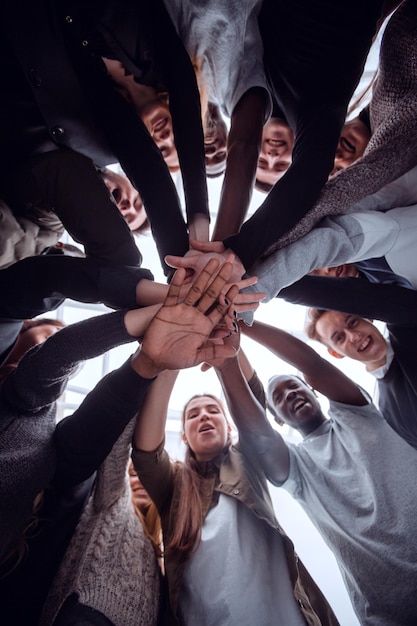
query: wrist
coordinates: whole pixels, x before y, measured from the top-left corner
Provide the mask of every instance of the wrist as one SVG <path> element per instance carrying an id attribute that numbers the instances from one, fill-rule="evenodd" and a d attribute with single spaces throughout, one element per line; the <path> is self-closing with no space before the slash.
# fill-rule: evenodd
<path id="1" fill-rule="evenodd" d="M 131 359 L 131 366 L 136 373 L 140 376 L 145 379 L 152 379 L 158 376 L 163 369 L 156 364 L 142 349 L 140 345 Z"/>

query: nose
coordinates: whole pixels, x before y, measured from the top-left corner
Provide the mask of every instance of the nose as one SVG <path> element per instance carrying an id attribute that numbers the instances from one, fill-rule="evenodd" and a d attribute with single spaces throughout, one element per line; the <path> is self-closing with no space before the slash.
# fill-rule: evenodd
<path id="1" fill-rule="evenodd" d="M 351 343 L 355 343 L 361 340 L 362 336 L 360 332 L 352 329 L 352 330 L 346 330 L 348 338 Z"/>

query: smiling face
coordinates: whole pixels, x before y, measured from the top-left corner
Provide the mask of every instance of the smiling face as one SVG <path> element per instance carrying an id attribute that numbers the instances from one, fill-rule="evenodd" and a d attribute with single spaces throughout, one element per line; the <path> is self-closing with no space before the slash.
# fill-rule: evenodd
<path id="1" fill-rule="evenodd" d="M 175 144 L 170 110 L 168 105 L 157 98 L 141 109 L 141 118 L 154 141 L 160 150 L 167 165 L 172 171 L 178 170 L 179 166 L 179 160 Z"/>
<path id="2" fill-rule="evenodd" d="M 267 393 L 268 403 L 275 416 L 277 423 L 285 423 L 301 432 L 304 436 L 314 431 L 326 419 L 322 412 L 317 398 L 313 391 L 298 377 L 289 375 L 281 375 L 272 377 L 268 384 Z"/>
<path id="3" fill-rule="evenodd" d="M 263 131 L 261 149 L 258 160 L 258 164 L 256 174 L 256 179 L 258 183 L 269 185 L 273 186 L 285 173 L 288 169 L 292 161 L 292 152 L 294 144 L 294 134 L 291 128 L 282 119 L 274 117 L 269 120 L 265 125 Z"/>
<path id="4" fill-rule="evenodd" d="M 370 131 L 363 121 L 357 117 L 352 120 L 345 123 L 341 133 L 336 152 L 334 164 L 334 168 L 329 176 L 332 176 L 339 171 L 348 167 L 356 160 L 363 155 L 371 137 Z"/>
<path id="5" fill-rule="evenodd" d="M 190 447 L 198 461 L 210 461 L 220 454 L 227 444 L 230 427 L 227 421 L 221 405 L 218 401 L 209 396 L 199 396 L 190 400 L 186 406 L 184 412 L 184 422 L 183 426 L 184 430 L 183 439 Z"/>
<path id="6" fill-rule="evenodd" d="M 106 170 L 103 174 L 103 179 L 114 199 L 120 212 L 127 223 L 131 231 L 135 231 L 143 225 L 147 218 L 146 212 L 140 196 L 137 190 L 135 189 L 126 176 L 109 170 Z"/>
<path id="7" fill-rule="evenodd" d="M 363 318 L 352 315 L 331 311 L 327 311 L 316 321 L 316 330 L 325 345 L 330 348 L 329 352 L 335 356 L 346 356 L 365 364 L 367 371 L 373 371 L 386 363 L 387 346 L 384 338 L 378 329 L 369 321 Z"/>

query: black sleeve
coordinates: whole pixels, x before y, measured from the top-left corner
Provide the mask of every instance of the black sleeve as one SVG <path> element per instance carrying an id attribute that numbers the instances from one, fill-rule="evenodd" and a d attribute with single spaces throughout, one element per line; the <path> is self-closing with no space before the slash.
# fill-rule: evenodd
<path id="1" fill-rule="evenodd" d="M 101 124 L 111 147 L 124 172 L 140 194 L 150 222 L 153 236 L 157 246 L 162 266 L 169 272 L 163 261 L 166 254 L 184 255 L 188 248 L 188 232 L 182 213 L 179 198 L 171 175 L 159 149 L 148 132 L 145 126 L 133 108 L 116 90 L 103 72 L 96 68 L 91 77 L 95 87 L 90 91 L 94 112 Z"/>
<path id="2" fill-rule="evenodd" d="M 131 367 L 130 359 L 125 364 L 102 379 L 88 395 L 75 413 L 59 422 L 56 428 L 54 441 L 57 452 L 57 467 L 54 479 L 54 486 L 58 483 L 61 485 L 76 484 L 88 478 L 101 464 L 110 452 L 114 444 L 136 412 L 140 410 L 144 397 L 153 380 L 142 379 Z"/>
<path id="3" fill-rule="evenodd" d="M 316 276 L 305 276 L 294 284 L 281 290 L 277 296 L 295 304 L 300 304 L 311 307 L 339 311 L 373 319 L 377 319 L 396 326 L 415 327 L 417 323 L 416 313 L 417 307 L 417 291 L 393 285 L 385 284 L 371 283 L 365 279 L 355 278 L 331 278 Z"/>
<path id="4" fill-rule="evenodd" d="M 152 0 L 151 20 L 154 30 L 156 62 L 169 93 L 169 105 L 172 117 L 175 142 L 179 158 L 185 194 L 187 216 L 188 220 L 196 213 L 203 213 L 209 218 L 205 165 L 204 140 L 202 125 L 200 98 L 195 72 L 191 61 L 161 0 Z"/>
<path id="5" fill-rule="evenodd" d="M 81 302 L 102 303 L 112 308 L 138 308 L 136 301 L 136 285 L 143 278 L 154 279 L 150 271 L 136 267 L 118 267 L 97 259 L 53 256 L 28 257 L 0 271 L 0 318 L 8 318 L 16 320 L 28 319 L 54 309 L 61 304 L 64 298 L 70 298 Z"/>
<path id="6" fill-rule="evenodd" d="M 337 144 L 344 119 L 345 111 L 343 107 L 330 107 L 327 112 L 320 109 L 300 115 L 295 132 L 296 139 L 294 144 L 292 164 L 284 175 L 274 186 L 264 201 L 251 218 L 244 223 L 239 233 L 224 240 L 224 245 L 234 251 L 247 269 L 287 232 L 293 228 L 312 207 L 318 198 L 332 168 Z M 317 145 L 320 145 L 320 156 L 317 156 Z"/>
<path id="7" fill-rule="evenodd" d="M 127 332 L 124 323 L 125 311 L 118 311 L 89 319 L 66 327 L 53 335 L 43 343 L 29 350 L 21 360 L 18 367 L 6 378 L 1 388 L 2 397 L 13 409 L 16 415 L 36 417 L 36 412 L 44 409 L 56 401 L 64 390 L 69 376 L 73 370 L 81 361 L 101 355 L 113 347 L 135 341 Z"/>

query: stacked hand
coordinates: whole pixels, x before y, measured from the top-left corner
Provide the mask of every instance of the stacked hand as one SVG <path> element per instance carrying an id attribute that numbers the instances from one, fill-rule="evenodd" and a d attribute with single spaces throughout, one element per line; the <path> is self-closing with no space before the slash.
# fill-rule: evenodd
<path id="1" fill-rule="evenodd" d="M 199 241 L 191 241 L 192 248 L 182 257 L 167 255 L 165 258 L 166 263 L 172 267 L 177 268 L 182 268 L 186 270 L 186 276 L 183 282 L 182 295 L 186 295 L 188 286 L 199 274 L 205 266 L 209 259 L 217 259 L 220 264 L 227 262 L 232 264 L 232 269 L 229 282 L 237 285 L 239 290 L 253 286 L 257 281 L 256 275 L 242 279 L 245 269 L 239 259 L 231 251 L 226 251 L 222 242 L 210 242 L 206 243 Z M 236 312 L 242 312 L 250 310 L 256 310 L 260 302 L 266 295 L 264 292 L 250 292 L 248 293 L 239 293 L 234 300 L 234 304 Z M 227 283 L 223 289 L 223 294 L 227 292 L 228 286 Z"/>
<path id="2" fill-rule="evenodd" d="M 232 285 L 227 291 L 226 295 L 221 294 L 225 285 L 229 283 L 233 267 L 229 261 L 220 265 L 218 259 L 210 259 L 188 291 L 183 300 L 181 292 L 187 273 L 183 267 L 175 273 L 164 304 L 154 317 L 145 334 L 140 351 L 132 361 L 132 365 L 137 372 L 144 377 L 151 378 L 165 369 L 179 369 L 192 367 L 200 363 L 235 356 L 236 350 L 225 342 L 224 337 L 230 335 L 230 321 L 233 325 L 233 303 L 238 293 L 238 286 Z M 223 325 L 225 330 L 219 332 Z M 211 335 L 214 330 L 215 338 Z"/>

